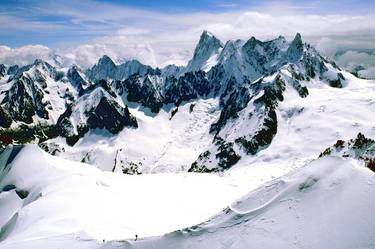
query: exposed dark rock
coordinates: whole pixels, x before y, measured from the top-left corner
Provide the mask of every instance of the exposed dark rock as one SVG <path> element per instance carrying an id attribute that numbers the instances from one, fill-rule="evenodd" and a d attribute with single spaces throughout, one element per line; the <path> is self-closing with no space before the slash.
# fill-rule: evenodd
<path id="1" fill-rule="evenodd" d="M 209 170 L 205 164 L 210 164 L 213 162 L 211 161 L 210 160 L 211 152 L 209 151 L 205 151 L 199 155 L 197 160 L 194 162 L 192 164 L 188 171 L 188 172 L 205 173 L 210 173 L 218 170 L 216 169 L 218 168 L 210 168 Z"/>
<path id="2" fill-rule="evenodd" d="M 16 186 L 12 184 L 7 184 L 9 185 L 4 186 L 2 190 L 3 191 L 5 192 L 10 191 L 17 188 L 16 187 Z"/>
<path id="3" fill-rule="evenodd" d="M 89 128 L 104 128 L 113 133 L 117 133 L 122 130 L 125 126 L 137 128 L 138 126 L 136 119 L 130 113 L 127 107 L 123 108 L 118 105 L 117 102 L 111 102 L 107 99 L 103 97 L 100 101 L 96 108 L 91 111 L 88 115 L 87 124 Z"/>
<path id="4" fill-rule="evenodd" d="M 68 70 L 67 75 L 68 80 L 72 83 L 72 85 L 76 87 L 77 91 L 82 95 L 84 90 L 91 85 L 90 84 L 85 78 L 84 79 L 83 72 L 75 65 Z"/>
<path id="5" fill-rule="evenodd" d="M 233 143 L 229 142 L 225 142 L 225 140 L 216 136 L 214 144 L 216 147 L 216 151 L 213 155 L 210 151 L 205 151 L 204 153 L 200 154 L 197 160 L 193 162 L 188 172 L 198 172 L 207 173 L 221 171 L 228 169 L 238 162 L 241 158 L 241 156 L 237 154 L 233 148 Z M 214 160 L 218 161 L 217 166 L 212 167 L 212 163 Z M 210 167 L 206 165 L 211 165 Z M 214 155 L 214 159 L 212 158 Z"/>
<path id="6" fill-rule="evenodd" d="M 65 152 L 65 148 L 58 144 L 53 142 L 52 143 L 46 142 L 42 142 L 44 143 L 40 143 L 39 146 L 41 148 L 45 151 L 52 155 L 58 155 L 62 153 L 63 152 Z"/>
<path id="7" fill-rule="evenodd" d="M 303 54 L 303 44 L 301 36 L 298 32 L 290 45 L 287 51 L 287 53 L 288 61 L 293 63 L 298 62 L 301 58 Z"/>
<path id="8" fill-rule="evenodd" d="M 238 144 L 249 154 L 254 155 L 260 150 L 264 148 L 269 145 L 272 141 L 277 132 L 277 116 L 275 111 L 271 108 L 266 111 L 266 112 L 263 118 L 263 122 L 260 129 L 253 134 L 250 134 L 247 136 L 237 138 L 235 141 Z"/>
<path id="9" fill-rule="evenodd" d="M 0 79 L 5 76 L 7 72 L 5 71 L 7 71 L 5 65 L 1 64 L 0 65 Z"/>
<path id="10" fill-rule="evenodd" d="M 60 135 L 67 138 L 67 142 L 69 145 L 73 145 L 91 129 L 99 128 L 101 129 L 105 129 L 114 134 L 118 133 L 120 131 L 125 127 L 132 127 L 137 128 L 138 126 L 136 119 L 130 113 L 127 106 L 121 107 L 113 97 L 106 91 L 102 88 L 97 88 L 80 97 L 76 104 L 67 107 L 66 111 L 60 116 L 57 125 L 58 130 Z M 83 115 L 86 120 L 75 120 L 76 126 L 75 128 L 71 120 L 75 118 L 75 115 L 79 116 Z M 79 113 L 81 112 L 80 106 L 84 106 L 87 107 L 83 113 Z"/>
<path id="11" fill-rule="evenodd" d="M 370 169 L 375 172 L 375 166 L 374 168 L 375 160 L 375 140 L 370 139 L 365 137 L 362 133 L 358 133 L 357 137 L 348 141 L 339 140 L 332 146 L 324 150 L 318 157 L 322 157 L 332 155 L 345 157 L 351 157 L 360 160 L 364 161 L 366 166 Z"/>
<path id="12" fill-rule="evenodd" d="M 127 94 L 127 100 L 131 102 L 136 102 L 140 103 L 145 107 L 149 107 L 153 113 L 158 113 L 160 109 L 163 105 L 163 98 L 160 92 L 156 87 L 149 77 L 144 78 L 137 74 L 130 77 L 126 80 L 123 83 L 124 90 Z"/>
<path id="13" fill-rule="evenodd" d="M 45 105 L 42 101 L 44 95 L 42 90 L 38 88 L 34 82 L 30 78 L 26 77 L 22 77 L 17 81 L 15 82 L 9 90 L 5 93 L 5 97 L 2 103 L 4 109 L 8 110 L 8 112 L 14 121 L 15 120 L 22 121 L 29 124 L 32 123 L 32 116 L 37 115 L 41 118 L 48 119 L 48 112 L 45 107 Z"/>
<path id="14" fill-rule="evenodd" d="M 16 73 L 16 72 L 19 68 L 19 66 L 17 65 L 12 65 L 14 66 L 10 66 L 7 71 L 8 76 L 9 75 L 12 75 Z"/>
<path id="15" fill-rule="evenodd" d="M 129 162 L 127 166 L 122 169 L 123 174 L 134 175 L 138 175 L 142 174 L 140 170 L 139 171 L 139 167 L 143 164 L 140 162 L 138 164 L 133 162 Z"/>
<path id="16" fill-rule="evenodd" d="M 0 127 L 7 128 L 9 128 L 12 122 L 12 120 L 11 116 L 5 109 L 0 106 Z"/>
<path id="17" fill-rule="evenodd" d="M 171 117 L 168 119 L 171 120 L 172 119 L 174 115 L 178 112 L 178 107 L 177 107 L 173 109 L 171 113 Z"/>
<path id="18" fill-rule="evenodd" d="M 195 105 L 196 104 L 190 104 L 189 108 L 189 112 L 192 113 L 194 109 Z"/>
<path id="19" fill-rule="evenodd" d="M 33 142 L 43 142 L 49 139 L 57 137 L 58 133 L 56 127 L 53 125 L 21 125 L 16 128 L 0 129 L 0 148 L 13 143 L 21 144 L 25 144 Z"/>
<path id="20" fill-rule="evenodd" d="M 22 199 L 28 198 L 27 197 L 29 194 L 29 192 L 25 190 L 16 190 L 16 194 Z"/>
<path id="21" fill-rule="evenodd" d="M 218 166 L 222 169 L 224 170 L 229 168 L 238 162 L 241 158 L 234 150 L 233 147 L 234 143 L 227 143 L 222 139 L 217 137 L 215 143 L 218 147 L 218 152 L 215 156 L 219 161 Z"/>
<path id="22" fill-rule="evenodd" d="M 94 84 L 88 84 L 86 88 L 82 88 L 79 93 L 79 96 L 81 96 L 85 94 L 87 94 L 93 91 L 98 88 L 102 88 L 103 89 L 113 97 L 115 97 L 117 96 L 115 92 L 112 88 L 110 84 L 109 84 L 107 80 L 105 80 L 101 79 L 103 80 L 99 80 Z"/>

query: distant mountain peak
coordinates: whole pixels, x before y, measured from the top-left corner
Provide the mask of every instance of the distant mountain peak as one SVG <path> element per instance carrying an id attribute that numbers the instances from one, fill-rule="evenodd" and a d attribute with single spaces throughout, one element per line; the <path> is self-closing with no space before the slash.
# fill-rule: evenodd
<path id="1" fill-rule="evenodd" d="M 294 41 L 297 42 L 302 43 L 302 38 L 300 33 L 298 32 L 297 32 L 293 41 L 294 43 Z"/>
<path id="2" fill-rule="evenodd" d="M 44 61 L 41 59 L 36 59 L 33 63 L 33 65 L 39 65 L 44 64 Z"/>
<path id="3" fill-rule="evenodd" d="M 214 55 L 218 55 L 219 51 L 224 47 L 223 43 L 211 33 L 205 30 L 204 30 L 200 37 L 199 41 L 194 51 L 194 53 L 193 57 L 189 62 L 186 68 L 186 71 L 196 71 L 201 70 L 208 66 L 207 64 L 209 59 Z"/>
<path id="4" fill-rule="evenodd" d="M 206 30 L 204 30 L 201 35 L 200 38 L 201 39 L 208 39 L 213 38 L 219 40 L 213 35 L 214 34 Z"/>
<path id="5" fill-rule="evenodd" d="M 287 51 L 288 59 L 290 62 L 294 63 L 298 61 L 302 56 L 303 52 L 303 45 L 302 38 L 300 33 L 297 33 L 294 38 L 289 47 Z"/>
<path id="6" fill-rule="evenodd" d="M 206 30 L 204 30 L 201 35 L 198 43 L 197 48 L 204 45 L 211 45 L 211 44 L 216 47 L 223 47 L 223 43 L 214 35 L 210 32 Z"/>
<path id="7" fill-rule="evenodd" d="M 112 59 L 109 56 L 105 55 L 104 55 L 99 59 L 98 64 L 99 65 L 108 65 L 115 66 L 115 64 Z"/>
<path id="8" fill-rule="evenodd" d="M 244 45 L 245 47 L 248 46 L 251 48 L 254 48 L 257 44 L 261 44 L 262 42 L 254 37 L 253 35 Z"/>

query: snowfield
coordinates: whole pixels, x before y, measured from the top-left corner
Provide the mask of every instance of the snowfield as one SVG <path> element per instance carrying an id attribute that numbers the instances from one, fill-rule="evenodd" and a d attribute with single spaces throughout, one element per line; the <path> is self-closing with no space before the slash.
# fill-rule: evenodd
<path id="1" fill-rule="evenodd" d="M 1 168 L 0 189 L 4 190 L 0 194 L 0 224 L 2 228 L 1 237 L 1 246 L 10 247 L 14 244 L 17 249 L 20 242 L 53 237 L 68 234 L 84 232 L 89 236 L 99 241 L 128 238 L 132 238 L 137 234 L 142 237 L 159 235 L 198 223 L 209 218 L 213 214 L 219 212 L 224 207 L 247 192 L 245 188 L 234 185 L 227 179 L 211 174 L 182 173 L 178 174 L 154 174 L 134 176 L 108 172 L 104 172 L 90 165 L 78 163 L 51 156 L 34 145 L 28 145 L 23 148 L 17 147 L 9 148 L 1 154 Z M 20 190 L 28 191 L 28 196 L 23 200 L 16 194 Z M 14 186 L 12 190 L 4 191 L 10 186 Z M 12 162 L 5 166 L 7 160 Z"/>
<path id="2" fill-rule="evenodd" d="M 264 185 L 238 200 L 216 216 L 197 226 L 172 233 L 159 237 L 133 242 L 114 243 L 106 248 L 116 248 L 119 244 L 126 248 L 161 248 L 165 249 L 206 248 L 264 248 L 268 249 L 281 248 L 345 248 L 349 249 L 362 248 L 375 248 L 375 221 L 373 211 L 375 203 L 375 174 L 351 159 L 345 159 L 330 157 L 317 160 L 295 172 Z"/>
<path id="3" fill-rule="evenodd" d="M 76 163 L 52 156 L 33 145 L 23 147 L 19 146 L 9 147 L 1 154 L 0 201 L 1 248 L 186 248 L 369 248 L 375 248 L 375 221 L 373 213 L 375 202 L 375 174 L 358 161 L 350 158 L 328 157 L 319 159 L 251 191 L 248 185 L 233 185 L 231 181 L 242 182 L 227 176 L 221 177 L 211 174 L 156 174 L 132 176 L 102 171 L 87 164 Z M 28 193 L 22 197 L 21 191 Z M 135 242 L 135 234 L 140 238 Z"/>

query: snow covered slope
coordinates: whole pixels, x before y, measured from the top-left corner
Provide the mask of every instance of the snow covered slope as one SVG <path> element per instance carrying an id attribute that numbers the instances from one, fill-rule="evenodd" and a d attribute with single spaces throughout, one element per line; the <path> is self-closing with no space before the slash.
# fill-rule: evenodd
<path id="1" fill-rule="evenodd" d="M 207 31 L 204 31 L 201 36 L 197 46 L 196 46 L 193 57 L 189 62 L 185 70 L 186 72 L 203 70 L 208 72 L 211 68 L 217 64 L 218 57 L 223 47 L 223 45 L 220 40 L 215 37 L 214 35 Z"/>
<path id="2" fill-rule="evenodd" d="M 149 238 L 136 241 L 118 242 L 111 242 L 104 248 L 149 248 L 178 249 L 193 248 L 197 249 L 214 248 L 234 248 L 238 249 L 257 248 L 273 249 L 278 248 L 343 248 L 350 249 L 375 247 L 375 223 L 373 211 L 375 203 L 375 174 L 353 159 L 343 159 L 335 157 L 328 157 L 314 161 L 297 171 L 262 186 L 236 201 L 219 214 L 198 225 L 184 229 L 159 237 Z"/>
<path id="3" fill-rule="evenodd" d="M 234 176 L 228 173 L 236 169 L 231 169 L 222 177 L 211 174 L 154 174 L 132 176 L 101 171 L 89 165 L 64 160 L 50 155 L 33 145 L 23 147 L 19 146 L 8 147 L 0 156 L 1 169 L 0 174 L 0 248 L 8 249 L 37 248 L 172 248 L 234 248 L 238 249 L 253 248 L 374 248 L 375 221 L 373 217 L 375 182 L 375 174 L 355 159 L 327 156 L 316 160 L 286 175 L 258 187 L 261 182 L 262 175 L 257 174 L 258 181 L 251 187 L 240 183 L 251 179 L 245 174 Z M 254 176 L 257 172 L 248 167 L 249 172 Z M 268 175 L 272 174 L 272 168 L 267 168 Z M 284 174 L 273 171 L 276 177 Z M 134 242 L 135 234 L 140 237 Z"/>
<path id="4" fill-rule="evenodd" d="M 133 176 L 102 171 L 89 165 L 65 160 L 48 154 L 35 145 L 9 146 L 0 155 L 0 248 L 37 248 L 30 245 L 41 240 L 52 240 L 59 236 L 69 236 L 69 234 L 80 234 L 98 241 L 114 239 L 132 238 L 136 234 L 142 237 L 160 235 L 184 227 L 193 225 L 207 219 L 240 196 L 246 193 L 246 189 L 232 184 L 230 180 L 215 175 L 205 174 L 153 174 L 137 176 Z M 58 248 L 66 248 L 62 241 Z M 42 246 L 38 248 L 53 248 L 46 246 Z"/>

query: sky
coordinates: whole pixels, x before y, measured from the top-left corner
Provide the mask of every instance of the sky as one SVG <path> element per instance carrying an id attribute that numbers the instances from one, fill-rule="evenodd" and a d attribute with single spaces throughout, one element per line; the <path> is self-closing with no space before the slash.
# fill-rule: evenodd
<path id="1" fill-rule="evenodd" d="M 88 67 L 94 64 L 101 55 L 106 54 L 118 61 L 135 58 L 144 63 L 161 67 L 171 63 L 182 65 L 188 61 L 203 30 L 209 30 L 224 42 L 230 39 L 248 39 L 252 36 L 265 40 L 283 35 L 289 40 L 299 31 L 302 35 L 304 40 L 317 47 L 325 56 L 334 57 L 344 65 L 363 63 L 367 68 L 375 67 L 375 0 L 287 0 L 283 1 L 263 0 L 202 0 L 198 1 L 174 0 L 153 1 L 149 0 L 93 0 L 67 1 L 0 0 L 0 63 L 13 64 L 27 64 L 36 58 L 49 59 L 58 57 L 66 65 L 75 63 L 83 67 Z"/>

